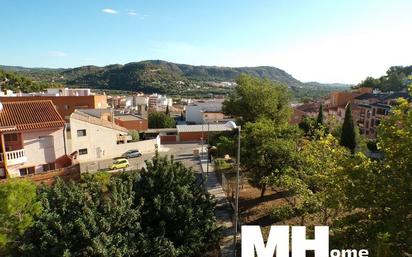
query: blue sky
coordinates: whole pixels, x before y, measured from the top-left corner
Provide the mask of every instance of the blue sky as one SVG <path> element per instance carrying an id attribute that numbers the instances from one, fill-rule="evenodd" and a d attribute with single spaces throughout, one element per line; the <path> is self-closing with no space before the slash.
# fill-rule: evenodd
<path id="1" fill-rule="evenodd" d="M 368 76 L 380 76 L 392 65 L 412 65 L 412 20 L 410 16 L 412 1 L 408 0 L 383 1 L 379 0 L 300 0 L 258 0 L 152 0 L 148 1 L 116 0 L 0 0 L 1 15 L 0 28 L 0 64 L 34 67 L 73 67 L 83 65 L 103 65 L 153 59 L 160 59 L 175 62 L 199 65 L 244 66 L 269 65 L 284 69 L 298 79 L 305 81 L 356 83 Z"/>

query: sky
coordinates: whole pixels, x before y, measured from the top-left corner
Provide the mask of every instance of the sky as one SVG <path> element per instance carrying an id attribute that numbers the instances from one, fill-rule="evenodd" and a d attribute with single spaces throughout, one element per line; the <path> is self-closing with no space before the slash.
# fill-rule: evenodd
<path id="1" fill-rule="evenodd" d="M 123 64 L 142 60 L 157 59 L 186 64 L 239 67 L 244 66 L 274 66 L 282 69 L 301 81 L 335 82 L 356 84 L 368 76 L 382 76 L 391 65 L 412 65 L 412 0 L 216 0 L 38 0 L 34 1 L 20 0 L 0 0 L 0 64 L 30 67 L 61 67 L 65 68 L 89 65 Z"/>

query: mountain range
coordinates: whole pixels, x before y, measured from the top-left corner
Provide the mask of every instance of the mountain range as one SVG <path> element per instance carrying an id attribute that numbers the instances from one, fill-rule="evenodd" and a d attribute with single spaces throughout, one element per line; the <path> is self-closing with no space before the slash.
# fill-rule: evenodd
<path id="1" fill-rule="evenodd" d="M 30 68 L 15 66 L 0 66 L 0 69 L 14 72 L 32 79 L 33 81 L 62 83 L 67 86 L 86 87 L 96 89 L 122 90 L 167 93 L 172 93 L 187 90 L 197 90 L 220 87 L 222 82 L 233 82 L 242 73 L 287 84 L 291 89 L 305 88 L 309 89 L 329 86 L 329 84 L 321 84 L 316 82 L 304 83 L 298 80 L 283 70 L 278 68 L 269 66 L 249 67 L 238 67 L 198 66 L 168 62 L 160 60 L 150 60 L 128 63 L 123 65 L 117 64 L 102 67 L 96 66 L 84 66 L 73 68 L 61 68 L 57 69 L 47 68 Z M 338 84 L 332 84 L 332 88 L 339 87 L 347 87 L 350 85 Z"/>

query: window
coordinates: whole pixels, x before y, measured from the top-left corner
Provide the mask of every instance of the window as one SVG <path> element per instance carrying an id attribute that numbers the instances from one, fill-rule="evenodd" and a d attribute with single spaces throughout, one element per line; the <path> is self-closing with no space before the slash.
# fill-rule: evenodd
<path id="1" fill-rule="evenodd" d="M 14 142 L 18 140 L 17 138 L 17 134 L 15 133 L 13 134 L 5 134 L 4 137 L 5 141 L 8 142 Z"/>
<path id="2" fill-rule="evenodd" d="M 64 107 L 67 111 L 68 110 L 70 109 L 70 105 L 64 105 Z"/>
<path id="3" fill-rule="evenodd" d="M 80 137 L 86 136 L 86 129 L 80 129 L 82 130 L 77 130 L 77 136 Z"/>
<path id="4" fill-rule="evenodd" d="M 35 172 L 35 167 L 33 166 L 34 167 L 30 167 L 19 169 L 20 175 L 21 176 L 25 176 L 30 174 L 34 174 Z"/>
<path id="5" fill-rule="evenodd" d="M 79 155 L 86 155 L 88 153 L 87 148 L 82 148 L 84 149 L 79 149 Z"/>
<path id="6" fill-rule="evenodd" d="M 44 164 L 43 167 L 43 171 L 46 171 L 55 170 L 55 163 L 47 163 L 49 164 Z"/>

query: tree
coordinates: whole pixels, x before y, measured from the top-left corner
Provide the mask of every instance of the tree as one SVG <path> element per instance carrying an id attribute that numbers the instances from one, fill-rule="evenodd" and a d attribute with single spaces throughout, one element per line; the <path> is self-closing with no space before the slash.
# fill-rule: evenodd
<path id="1" fill-rule="evenodd" d="M 264 80 L 246 75 L 242 74 L 237 81 L 237 85 L 234 90 L 226 100 L 224 101 L 222 109 L 224 113 L 235 116 L 243 123 L 256 121 L 260 118 L 265 118 L 270 120 L 277 124 L 284 124 L 288 122 L 291 113 L 291 109 L 289 105 L 290 97 L 287 87 L 285 85 L 265 79 Z"/>
<path id="2" fill-rule="evenodd" d="M 41 210 L 41 205 L 36 196 L 36 188 L 35 184 L 28 180 L 24 179 L 11 179 L 4 183 L 0 183 L 0 249 L 5 247 L 9 244 L 17 241 L 18 237 L 22 235 L 28 227 L 29 228 L 33 223 L 33 216 L 40 214 Z"/>
<path id="3" fill-rule="evenodd" d="M 296 157 L 297 147 L 297 141 L 300 135 L 300 134 L 296 126 L 285 125 L 281 127 L 275 126 L 272 121 L 265 119 L 261 119 L 254 123 L 246 123 L 243 130 L 241 144 L 242 149 L 241 164 L 245 172 L 250 172 L 251 178 L 251 184 L 261 190 L 261 197 L 263 197 L 268 183 L 265 179 L 274 174 L 277 176 L 281 174 L 285 168 L 296 165 L 297 163 Z"/>
<path id="4" fill-rule="evenodd" d="M 322 103 L 321 105 L 320 103 L 319 110 L 316 122 L 318 128 L 319 128 L 324 125 L 323 107 Z"/>
<path id="5" fill-rule="evenodd" d="M 39 195 L 44 211 L 37 217 L 33 227 L 27 230 L 17 249 L 13 252 L 15 256 L 28 256 L 32 257 L 53 256 L 137 256 L 144 251 L 145 240 L 141 232 L 139 204 L 133 207 L 134 192 L 132 190 L 132 181 L 122 180 L 113 177 L 109 185 L 109 193 L 103 193 L 100 184 L 90 179 L 83 184 L 72 182 L 66 183 L 60 180 L 52 187 L 44 187 L 40 190 Z"/>
<path id="6" fill-rule="evenodd" d="M 149 113 L 148 122 L 149 128 L 172 128 L 176 125 L 174 120 L 169 116 L 162 112 L 151 112 L 153 113 Z"/>
<path id="7" fill-rule="evenodd" d="M 140 138 L 139 133 L 137 130 L 131 130 L 130 132 L 129 130 L 129 135 L 131 136 L 133 141 L 139 141 Z"/>
<path id="8" fill-rule="evenodd" d="M 317 124 L 315 119 L 311 117 L 303 117 L 302 121 L 298 124 L 299 128 L 303 131 L 305 136 L 309 137 L 313 137 L 315 135 L 316 125 Z"/>
<path id="9" fill-rule="evenodd" d="M 352 110 L 351 105 L 352 104 L 348 103 L 345 110 L 345 114 L 344 121 L 342 127 L 340 143 L 341 145 L 347 147 L 353 154 L 355 150 L 355 149 L 357 145 L 356 138 L 356 134 L 355 129 L 356 129 L 352 116 Z"/>
<path id="10" fill-rule="evenodd" d="M 170 116 L 169 108 L 169 104 L 168 106 L 167 104 L 165 114 L 168 116 Z"/>
<path id="11" fill-rule="evenodd" d="M 330 225 L 337 216 L 342 213 L 341 203 L 344 201 L 345 197 L 342 191 L 344 175 L 343 175 L 347 166 L 351 167 L 354 162 L 349 153 L 344 147 L 340 146 L 338 141 L 330 134 L 325 137 L 318 140 L 309 141 L 303 145 L 299 155 L 299 164 L 294 167 L 287 168 L 281 176 L 273 176 L 269 179 L 274 185 L 291 193 L 284 197 L 287 205 L 274 209 L 274 214 L 280 219 L 288 219 L 292 217 L 300 217 L 300 225 L 305 225 L 305 219 L 308 214 L 317 213 L 319 218 L 318 222 L 324 225 Z"/>
<path id="12" fill-rule="evenodd" d="M 215 203 L 212 198 L 197 181 L 192 170 L 187 168 L 180 162 L 175 162 L 173 158 L 161 157 L 157 154 L 151 162 L 147 162 L 147 167 L 141 171 L 141 177 L 135 184 L 134 189 L 138 197 L 135 198 L 136 204 L 143 203 L 141 207 L 141 224 L 143 230 L 147 235 L 153 248 L 147 254 L 147 256 L 198 256 L 205 252 L 208 248 L 217 244 L 219 237 L 214 213 Z"/>
<path id="13" fill-rule="evenodd" d="M 371 255 L 380 257 L 407 256 L 412 255 L 412 244 L 411 240 L 412 228 L 411 215 L 412 209 L 412 160 L 409 155 L 412 150 L 412 103 L 402 98 L 393 108 L 387 118 L 382 120 L 378 128 L 378 149 L 383 152 L 383 159 L 375 161 L 366 158 L 362 161 L 347 168 L 347 183 L 343 189 L 347 200 L 344 205 L 351 213 L 337 222 L 334 231 L 333 243 L 338 242 L 345 245 L 350 245 L 355 248 L 368 248 Z"/>

